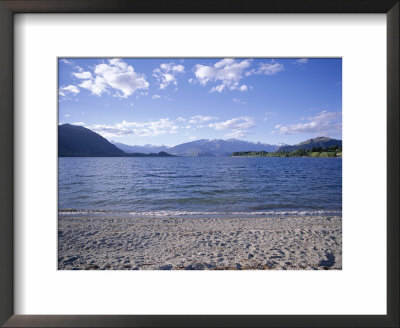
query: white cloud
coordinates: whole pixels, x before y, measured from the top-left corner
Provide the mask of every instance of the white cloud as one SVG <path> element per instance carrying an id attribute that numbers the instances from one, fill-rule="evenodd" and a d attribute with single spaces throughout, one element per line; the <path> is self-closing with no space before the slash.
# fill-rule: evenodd
<path id="1" fill-rule="evenodd" d="M 69 114 L 65 114 L 65 117 L 70 117 L 70 115 Z"/>
<path id="2" fill-rule="evenodd" d="M 179 73 L 183 73 L 185 72 L 184 70 L 184 66 L 182 65 L 175 65 L 172 67 L 172 71 Z"/>
<path id="3" fill-rule="evenodd" d="M 295 63 L 293 64 L 300 65 L 308 63 L 308 59 L 306 58 L 301 58 L 299 59 L 293 62 Z"/>
<path id="4" fill-rule="evenodd" d="M 90 90 L 92 93 L 98 96 L 100 96 L 105 92 L 107 88 L 107 84 L 105 80 L 102 78 L 98 76 L 93 80 L 86 80 L 79 84 L 80 87 Z"/>
<path id="5" fill-rule="evenodd" d="M 156 94 L 157 95 L 153 95 L 152 98 L 153 99 L 157 99 L 161 98 L 161 96 Z"/>
<path id="6" fill-rule="evenodd" d="M 194 69 L 194 73 L 198 83 L 204 86 L 211 82 L 217 82 L 218 84 L 210 89 L 210 92 L 218 92 L 220 93 L 225 90 L 234 90 L 247 91 L 247 86 L 239 84 L 244 75 L 245 71 L 250 65 L 251 61 L 246 59 L 241 61 L 236 61 L 230 58 L 226 58 L 219 61 L 212 66 L 208 66 L 199 64 L 195 65 Z M 190 81 L 188 82 L 192 83 L 195 81 Z"/>
<path id="7" fill-rule="evenodd" d="M 186 72 L 183 65 L 176 65 L 173 63 L 164 63 L 159 66 L 161 67 L 153 70 L 153 75 L 157 80 L 159 84 L 159 89 L 163 89 L 167 88 L 170 84 L 177 86 L 177 80 L 176 78 L 178 74 L 182 74 Z"/>
<path id="8" fill-rule="evenodd" d="M 283 134 L 310 133 L 312 133 L 319 136 L 323 136 L 331 134 L 336 135 L 341 133 L 342 129 L 341 116 L 341 112 L 334 112 L 322 111 L 318 115 L 305 119 L 309 122 L 286 125 L 279 124 L 275 126 L 278 133 Z"/>
<path id="9" fill-rule="evenodd" d="M 266 75 L 270 76 L 274 75 L 279 72 L 284 70 L 284 65 L 275 61 L 276 60 L 271 60 L 271 62 L 269 63 L 259 63 L 258 67 L 247 72 L 246 71 L 246 76 L 249 76 L 254 74 L 259 75 Z"/>
<path id="10" fill-rule="evenodd" d="M 231 99 L 234 100 L 232 101 L 238 104 L 242 104 L 242 105 L 246 104 L 246 101 L 243 101 L 242 99 L 236 98 Z"/>
<path id="11" fill-rule="evenodd" d="M 66 94 L 71 94 L 75 95 L 79 93 L 80 91 L 78 87 L 74 85 L 70 85 L 63 87 L 59 88 L 59 95 L 64 96 L 68 95 Z"/>
<path id="12" fill-rule="evenodd" d="M 125 98 L 131 96 L 135 91 L 144 89 L 145 90 L 148 88 L 149 84 L 146 80 L 145 75 L 135 72 L 133 67 L 129 65 L 121 59 L 111 59 L 106 63 L 99 64 L 94 67 L 94 76 L 89 72 L 72 73 L 77 77 L 81 79 L 86 79 L 78 86 L 89 90 L 94 94 L 100 96 L 106 92 L 114 92 L 113 96 Z"/>
<path id="13" fill-rule="evenodd" d="M 248 134 L 248 132 L 243 130 L 233 130 L 232 132 L 225 134 L 225 137 L 228 138 L 233 138 L 238 139 L 246 137 Z"/>
<path id="14" fill-rule="evenodd" d="M 251 127 L 254 126 L 254 121 L 252 118 L 248 117 L 243 117 L 235 118 L 225 121 L 216 123 L 212 123 L 208 125 L 217 130 L 239 129 L 246 129 Z"/>
<path id="15" fill-rule="evenodd" d="M 76 122 L 72 123 L 74 125 L 83 126 L 87 125 L 83 122 Z"/>
<path id="16" fill-rule="evenodd" d="M 221 93 L 224 89 L 226 85 L 225 84 L 222 84 L 218 85 L 214 87 L 213 86 L 210 90 L 211 93 L 216 92 L 217 92 Z"/>
<path id="17" fill-rule="evenodd" d="M 168 118 L 162 118 L 156 121 L 142 122 L 133 122 L 123 121 L 114 125 L 105 125 L 97 124 L 87 127 L 104 137 L 136 136 L 141 137 L 149 137 L 161 135 L 166 134 L 171 134 L 176 133 L 179 127 L 175 125 L 173 121 Z"/>
<path id="18" fill-rule="evenodd" d="M 73 75 L 74 76 L 80 79 L 92 79 L 92 74 L 88 71 L 84 71 L 82 72 L 76 72 L 72 73 Z"/>
<path id="19" fill-rule="evenodd" d="M 234 138 L 239 138 L 244 137 L 249 134 L 248 133 L 248 129 L 256 125 L 253 118 L 245 116 L 242 117 L 234 118 L 233 118 L 229 120 L 220 122 L 214 123 L 209 124 L 209 127 L 213 128 L 216 130 L 231 130 L 228 134 L 224 135 L 227 137 Z"/>
<path id="20" fill-rule="evenodd" d="M 185 122 L 186 120 L 186 118 L 180 116 L 177 118 L 177 122 Z"/>
<path id="21" fill-rule="evenodd" d="M 60 59 L 61 61 L 62 62 L 69 65 L 73 65 L 73 62 L 64 58 Z"/>
<path id="22" fill-rule="evenodd" d="M 198 124 L 203 123 L 214 120 L 218 119 L 218 117 L 209 116 L 195 115 L 197 116 L 192 116 L 189 121 L 189 123 L 194 124 Z"/>

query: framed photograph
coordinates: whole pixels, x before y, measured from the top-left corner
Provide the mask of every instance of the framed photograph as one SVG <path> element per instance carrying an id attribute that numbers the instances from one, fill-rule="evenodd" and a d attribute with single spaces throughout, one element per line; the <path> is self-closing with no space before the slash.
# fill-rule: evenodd
<path id="1" fill-rule="evenodd" d="M 1 273 L 1 324 L 5 326 L 193 326 L 264 326 L 268 327 L 325 326 L 398 326 L 398 290 L 399 102 L 398 87 L 399 3 L 371 1 L 311 1 L 198 3 L 147 1 L 94 1 L 83 3 L 64 1 L 16 1 L 1 1 L 2 116 L 1 145 L 5 155 L 0 158 L 1 190 L 1 252 L 4 263 Z"/>

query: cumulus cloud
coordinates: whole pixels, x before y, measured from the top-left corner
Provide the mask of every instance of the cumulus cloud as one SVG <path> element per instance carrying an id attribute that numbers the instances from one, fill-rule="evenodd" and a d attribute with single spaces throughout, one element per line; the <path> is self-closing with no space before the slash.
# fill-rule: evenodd
<path id="1" fill-rule="evenodd" d="M 59 95 L 64 96 L 66 96 L 68 94 L 77 95 L 80 91 L 78 87 L 74 85 L 69 85 L 64 87 L 59 88 Z"/>
<path id="2" fill-rule="evenodd" d="M 92 74 L 88 71 L 84 71 L 86 72 L 76 72 L 72 73 L 73 75 L 74 76 L 80 79 L 92 79 Z"/>
<path id="3" fill-rule="evenodd" d="M 156 94 L 152 96 L 152 99 L 158 99 L 162 96 Z"/>
<path id="4" fill-rule="evenodd" d="M 86 80 L 79 84 L 80 87 L 83 88 L 90 90 L 94 95 L 100 96 L 105 92 L 107 88 L 107 84 L 105 80 L 102 78 L 98 76 L 94 79 L 90 80 Z"/>
<path id="5" fill-rule="evenodd" d="M 79 126 L 84 126 L 87 125 L 83 122 L 75 122 L 71 124 Z"/>
<path id="6" fill-rule="evenodd" d="M 310 133 L 317 135 L 327 135 L 332 134 L 334 135 L 341 134 L 342 129 L 341 116 L 341 112 L 335 112 L 322 111 L 318 115 L 304 119 L 309 122 L 286 125 L 279 124 L 275 126 L 276 132 L 283 134 Z"/>
<path id="7" fill-rule="evenodd" d="M 157 80 L 159 84 L 159 89 L 163 89 L 167 88 L 170 84 L 177 86 L 177 80 L 176 78 L 178 74 L 182 74 L 186 72 L 185 71 L 184 66 L 180 64 L 176 65 L 173 63 L 164 63 L 160 65 L 160 68 L 153 69 L 153 75 Z"/>
<path id="8" fill-rule="evenodd" d="M 242 116 L 244 117 L 233 118 L 229 120 L 224 121 L 215 123 L 211 123 L 210 122 L 209 127 L 213 128 L 216 130 L 230 130 L 230 132 L 225 135 L 226 137 L 237 138 L 245 137 L 245 136 L 249 134 L 248 129 L 256 125 L 253 118 L 246 116 Z"/>
<path id="9" fill-rule="evenodd" d="M 259 63 L 258 67 L 247 72 L 246 71 L 246 76 L 255 75 L 253 74 L 260 75 L 267 75 L 269 76 L 274 75 L 279 72 L 284 70 L 284 65 L 275 61 L 276 60 L 271 60 L 271 62 L 267 63 Z"/>
<path id="10" fill-rule="evenodd" d="M 177 133 L 178 127 L 173 121 L 168 118 L 162 118 L 156 121 L 142 122 L 135 122 L 123 121 L 119 123 L 112 125 L 95 124 L 87 127 L 92 130 L 106 138 L 111 137 L 130 136 L 147 137 L 151 137 L 166 134 L 170 134 Z"/>
<path id="11" fill-rule="evenodd" d="M 144 74 L 137 73 L 132 66 L 129 65 L 121 59 L 111 59 L 106 63 L 97 64 L 94 68 L 94 75 L 88 71 L 82 71 L 73 73 L 74 76 L 83 80 L 78 86 L 89 90 L 95 95 L 100 96 L 104 93 L 112 93 L 113 96 L 126 98 L 132 95 L 136 90 L 146 90 L 149 86 L 149 85 Z"/>
<path id="12" fill-rule="evenodd" d="M 196 79 L 188 82 L 192 83 L 197 82 L 201 85 L 205 86 L 209 83 L 218 83 L 210 89 L 210 92 L 218 92 L 220 93 L 225 90 L 232 90 L 247 91 L 248 87 L 245 85 L 240 85 L 240 80 L 244 77 L 245 71 L 250 65 L 251 61 L 246 59 L 241 61 L 237 61 L 231 58 L 227 58 L 219 61 L 212 66 L 197 64 L 194 68 L 194 72 Z"/>

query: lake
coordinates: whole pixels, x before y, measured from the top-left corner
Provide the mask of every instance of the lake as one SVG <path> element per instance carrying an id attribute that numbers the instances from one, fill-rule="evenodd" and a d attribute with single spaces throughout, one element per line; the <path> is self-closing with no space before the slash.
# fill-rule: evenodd
<path id="1" fill-rule="evenodd" d="M 59 215 L 72 215 L 161 216 L 226 216 L 233 217 L 269 215 L 273 216 L 296 215 L 315 215 L 319 214 L 340 215 L 342 207 L 342 158 L 317 158 L 221 157 L 126 158 L 122 157 L 94 158 L 61 157 L 59 161 Z"/>

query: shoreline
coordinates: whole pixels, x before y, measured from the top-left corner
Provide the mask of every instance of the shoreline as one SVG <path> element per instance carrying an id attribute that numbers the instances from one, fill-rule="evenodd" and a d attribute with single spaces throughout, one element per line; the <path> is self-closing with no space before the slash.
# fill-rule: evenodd
<path id="1" fill-rule="evenodd" d="M 233 218 L 154 217 L 146 218 L 67 216 L 59 215 L 58 230 L 58 269 L 63 270 L 215 270 L 319 270 L 342 270 L 342 216 L 308 216 Z"/>
<path id="2" fill-rule="evenodd" d="M 178 218 L 196 219 L 201 218 L 217 218 L 221 219 L 225 218 L 229 219 L 246 218 L 277 218 L 300 217 L 311 217 L 322 216 L 326 217 L 331 216 L 341 216 L 343 211 L 334 209 L 326 210 L 311 209 L 291 210 L 287 209 L 275 210 L 270 210 L 264 209 L 249 211 L 241 211 L 219 212 L 212 211 L 208 212 L 204 211 L 164 210 L 148 211 L 122 211 L 95 209 L 86 209 L 62 208 L 58 210 L 58 217 L 79 217 L 98 218 L 149 219 Z"/>

